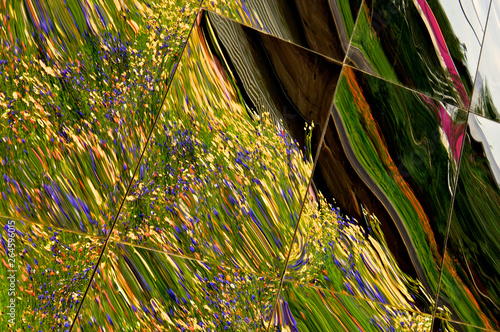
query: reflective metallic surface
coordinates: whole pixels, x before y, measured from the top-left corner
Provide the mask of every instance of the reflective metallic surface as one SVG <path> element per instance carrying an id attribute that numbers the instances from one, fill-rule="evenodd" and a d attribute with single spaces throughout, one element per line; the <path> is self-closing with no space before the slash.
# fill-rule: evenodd
<path id="1" fill-rule="evenodd" d="M 0 215 L 25 219 L 43 224 L 95 235 L 106 235 L 124 196 L 159 109 L 162 97 L 166 90 L 165 80 L 177 59 L 177 55 L 186 37 L 198 6 L 196 1 L 163 4 L 153 7 L 138 3 L 128 5 L 143 10 L 134 12 L 134 20 L 130 18 L 118 27 L 106 23 L 122 17 L 115 3 L 109 1 L 92 7 L 76 9 L 57 2 L 58 6 L 49 6 L 46 2 L 36 5 L 30 2 L 10 4 L 4 20 L 7 24 L 1 54 L 12 54 L 1 61 L 0 102 L 2 109 L 0 140 L 2 181 L 0 185 Z M 33 21 L 22 20 L 21 13 L 26 13 L 26 4 Z M 15 31 L 29 40 L 16 39 L 11 35 Z M 99 10 L 107 7 L 115 9 L 104 15 Z M 164 27 L 165 22 L 172 22 L 168 29 Z M 88 10 L 94 14 L 90 19 Z M 103 24 L 107 29 L 98 29 Z"/>
<path id="2" fill-rule="evenodd" d="M 391 252 L 381 226 L 382 222 L 373 215 L 366 215 L 366 225 L 361 225 L 354 219 L 343 216 L 342 210 L 330 203 L 320 194 L 310 194 L 301 218 L 300 233 L 296 253 L 292 251 L 285 279 L 291 281 L 313 287 L 331 291 L 371 302 L 417 311 L 421 308 L 432 308 L 432 298 L 419 280 L 406 273 L 400 268 L 398 260 Z"/>
<path id="3" fill-rule="evenodd" d="M 423 312 L 432 313 L 434 306 L 433 301 L 438 285 L 448 216 L 452 195 L 450 188 L 455 178 L 467 113 L 454 107 L 345 67 L 336 94 L 332 117 L 318 161 L 313 182 L 321 195 L 329 194 L 323 203 L 333 202 L 341 208 L 334 214 L 333 225 L 317 220 L 317 226 L 327 233 L 325 238 L 320 237 L 321 232 L 312 231 L 310 237 L 305 239 L 305 252 L 317 242 L 322 255 L 311 253 L 311 261 L 317 261 L 319 269 L 291 265 L 292 271 L 297 271 L 298 279 L 307 278 L 309 282 L 360 296 L 403 307 L 417 305 Z M 378 271 L 393 266 L 393 273 L 386 275 L 382 284 L 373 289 L 364 289 L 364 284 L 375 285 L 381 276 Z M 338 215 L 343 212 L 355 217 L 360 223 Z M 327 276 L 329 272 L 337 273 L 334 279 Z M 389 237 L 390 245 L 386 245 L 385 235 Z M 338 251 L 345 252 L 338 258 Z M 301 226 L 308 227 L 301 220 Z"/>
<path id="4" fill-rule="evenodd" d="M 471 115 L 468 124 L 467 137 L 465 141 L 459 179 L 457 189 L 446 256 L 444 261 L 441 298 L 452 304 L 456 311 L 452 318 L 463 320 L 477 326 L 493 329 L 499 326 L 500 308 L 500 283 L 497 277 L 499 273 L 498 256 L 500 249 L 500 221 L 498 217 L 500 213 L 500 153 L 500 124 L 475 115 Z"/>
<path id="5" fill-rule="evenodd" d="M 362 7 L 353 37 L 348 56 L 355 66 L 367 72 L 439 98 L 449 103 L 466 107 L 470 104 L 471 93 L 489 6 L 489 2 L 473 1 L 379 1 L 375 0 L 372 7 L 366 4 Z"/>
<path id="6" fill-rule="evenodd" d="M 384 331 L 391 330 L 396 326 L 402 330 L 409 331 L 429 331 L 432 323 L 432 316 L 387 306 L 377 303 L 361 300 L 354 297 L 337 294 L 331 291 L 300 285 L 295 285 L 285 282 L 283 287 L 273 319 L 270 331 L 363 331 L 380 330 Z"/>
<path id="7" fill-rule="evenodd" d="M 496 121 L 500 121 L 500 111 L 498 110 L 500 103 L 500 86 L 498 78 L 499 70 L 497 64 L 498 51 L 496 46 L 497 42 L 497 37 L 500 30 L 500 5 L 497 1 L 492 1 L 490 13 L 491 20 L 487 21 L 489 27 L 485 36 L 485 46 L 482 51 L 475 84 L 475 89 L 470 111 Z"/>
<path id="8" fill-rule="evenodd" d="M 0 3 L 0 220 L 1 226 L 0 331 L 500 331 L 500 116 L 496 110 L 500 94 L 496 86 L 499 2 L 487 0 L 319 0 L 117 1 L 42 0 Z"/>
<path id="9" fill-rule="evenodd" d="M 311 129 L 304 130 L 304 117 L 320 118 L 314 110 L 326 117 L 328 113 L 328 105 L 315 105 L 302 98 L 301 93 L 314 89 L 317 93 L 329 85 L 334 86 L 336 75 L 331 78 L 317 75 L 315 79 L 302 76 L 303 80 L 285 81 L 281 85 L 294 89 L 296 102 L 276 86 L 271 90 L 262 76 L 274 78 L 278 84 L 280 74 L 300 77 L 300 67 L 283 67 L 280 63 L 266 71 L 259 72 L 259 67 L 230 71 L 242 64 L 226 62 L 234 52 L 229 49 L 227 58 L 222 51 L 223 42 L 217 39 L 217 25 L 226 23 L 248 48 L 258 36 L 255 31 L 246 31 L 215 15 L 215 25 L 211 15 L 200 15 L 167 96 L 164 108 L 145 154 L 144 162 L 139 166 L 139 174 L 127 198 L 113 235 L 115 239 L 221 264 L 279 275 L 284 265 L 312 168 L 310 145 L 298 145 L 288 133 L 280 111 L 289 107 L 294 126 L 303 120 L 299 130 L 302 137 L 312 135 Z M 316 71 L 325 73 L 340 70 L 340 66 L 293 46 L 286 51 L 296 52 L 297 60 L 290 55 L 290 61 L 307 61 L 319 67 Z M 275 43 L 274 51 L 280 55 L 278 47 L 283 41 L 263 39 L 263 44 Z M 257 54 L 248 60 L 262 63 L 263 57 Z M 246 81 L 238 82 L 236 78 L 252 74 Z M 248 86 L 250 90 L 240 90 L 237 83 Z M 325 94 L 331 96 L 333 88 L 326 89 Z M 255 101 L 260 103 L 249 107 Z M 245 32 L 254 34 L 247 37 Z"/>
<path id="10" fill-rule="evenodd" d="M 362 167 L 357 171 L 387 210 L 402 237 L 416 271 L 427 290 L 432 293 L 437 290 L 438 269 L 446 227 L 447 216 L 452 196 L 451 188 L 456 175 L 457 163 L 460 157 L 460 149 L 465 128 L 466 112 L 416 93 L 392 85 L 367 75 L 357 73 L 351 69 L 346 69 L 340 83 L 335 99 L 335 109 L 333 115 L 341 136 L 349 140 L 344 146 L 354 166 Z"/>
<path id="11" fill-rule="evenodd" d="M 343 61 L 351 38 L 361 1 L 357 0 L 310 0 L 306 1 L 302 0 L 287 1 L 283 0 L 273 0 L 269 1 L 259 0 L 246 1 L 242 0 L 224 0 L 217 2 L 208 1 L 204 4 L 208 8 L 240 22 L 273 35 L 323 54 L 339 61 Z"/>
<path id="12" fill-rule="evenodd" d="M 165 253 L 114 243 L 107 246 L 106 259 L 101 262 L 98 274 L 93 281 L 80 315 L 75 330 L 86 331 L 119 330 L 123 327 L 152 331 L 167 331 L 198 328 L 205 330 L 239 330 L 243 329 L 264 330 L 269 321 L 273 303 L 276 296 L 280 280 L 193 260 L 171 256 Z"/>
<path id="13" fill-rule="evenodd" d="M 488 331 L 483 329 L 470 325 L 463 324 L 452 321 L 449 321 L 438 318 L 436 318 L 434 322 L 433 331 L 441 332 L 456 331 L 464 331 L 471 332 Z"/>
<path id="14" fill-rule="evenodd" d="M 3 267 L 1 280 L 3 313 L 1 321 L 2 326 L 6 326 L 13 317 L 19 321 L 18 326 L 22 326 L 28 330 L 34 329 L 47 331 L 56 328 L 60 330 L 65 330 L 70 326 L 79 306 L 83 300 L 86 288 L 91 279 L 96 262 L 105 242 L 104 238 L 94 238 L 80 234 L 12 219 L 0 218 L 2 229 L 0 235 L 0 239 L 2 246 L 0 253 Z M 11 292 L 17 292 L 17 297 L 12 296 Z"/>

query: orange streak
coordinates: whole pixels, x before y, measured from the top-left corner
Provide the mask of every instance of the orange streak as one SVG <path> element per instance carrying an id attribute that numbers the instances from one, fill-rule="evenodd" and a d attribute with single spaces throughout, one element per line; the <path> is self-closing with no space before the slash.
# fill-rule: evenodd
<path id="1" fill-rule="evenodd" d="M 359 85 L 355 77 L 353 69 L 346 67 L 345 74 L 359 112 L 363 122 L 362 122 L 373 146 L 376 150 L 387 171 L 396 182 L 401 192 L 405 195 L 412 205 L 418 216 L 430 243 L 429 244 L 433 253 L 436 257 L 440 258 L 432 229 L 429 220 L 420 203 L 415 196 L 413 191 L 402 177 L 398 169 L 388 151 L 384 138 L 380 134 L 381 130 L 372 115 L 369 106 L 362 93 Z"/>

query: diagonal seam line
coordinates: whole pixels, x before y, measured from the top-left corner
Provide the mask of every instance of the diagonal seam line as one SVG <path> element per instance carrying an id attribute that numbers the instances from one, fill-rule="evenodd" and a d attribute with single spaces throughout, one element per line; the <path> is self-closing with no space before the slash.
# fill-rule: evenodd
<path id="1" fill-rule="evenodd" d="M 236 268 L 233 266 L 213 262 L 203 259 L 199 259 L 180 254 L 172 253 L 157 249 L 135 244 L 133 244 L 121 241 L 113 241 L 119 244 L 150 251 L 185 260 L 208 264 L 219 267 L 225 268 L 231 270 L 235 270 L 254 275 L 271 279 L 274 281 L 278 281 L 280 279 L 275 276 L 269 275 L 264 272 L 258 272 L 250 270 L 243 268 Z"/>
<path id="2" fill-rule="evenodd" d="M 437 96 L 432 95 L 428 93 L 406 86 L 401 83 L 395 82 L 381 76 L 377 73 L 373 74 L 366 71 L 362 69 L 358 68 L 346 63 L 347 64 L 343 64 L 353 70 L 375 78 L 381 81 L 383 81 L 396 87 L 401 88 L 410 92 L 418 94 L 430 99 L 448 104 L 455 107 L 464 109 L 464 107 L 458 106 L 458 103 L 454 103 L 445 100 Z"/>
<path id="3" fill-rule="evenodd" d="M 313 285 L 293 280 L 290 280 L 289 282 L 296 285 L 301 287 L 314 289 L 322 291 L 326 293 L 331 293 L 338 296 L 346 298 L 356 299 L 356 300 L 365 302 L 369 304 L 379 305 L 395 309 L 398 309 L 418 314 L 432 318 L 432 314 L 423 312 L 416 309 L 411 308 L 382 302 L 368 298 L 360 296 L 343 293 L 340 291 L 325 288 L 321 286 Z"/>
<path id="4" fill-rule="evenodd" d="M 0 219 L 1 218 L 9 219 L 17 221 L 26 222 L 37 225 L 45 227 L 49 227 L 78 234 L 85 236 L 89 236 L 91 237 L 104 239 L 107 237 L 96 235 L 90 235 L 90 234 L 72 230 L 57 226 L 47 225 L 41 224 L 36 221 L 29 218 L 15 217 L 10 216 L 0 215 Z M 166 60 L 168 56 L 168 52 L 163 55 L 163 56 L 161 61 L 159 65 L 159 69 L 155 72 L 157 77 L 160 75 L 161 69 Z M 198 13 L 202 7 L 204 0 L 200 0 L 198 7 L 199 9 Z M 178 30 L 178 25 L 181 20 L 180 19 L 176 22 Z M 166 92 L 168 92 L 170 85 L 169 85 Z M 160 108 L 160 111 L 163 104 L 163 101 Z M 128 187 L 126 192 L 128 194 Z M 133 174 L 135 177 L 135 172 Z M 190 34 L 189 32 L 188 38 Z M 176 32 L 177 34 L 177 29 Z M 186 41 L 187 43 L 187 38 Z"/>
<path id="5" fill-rule="evenodd" d="M 491 10 L 493 8 L 491 8 L 493 4 L 493 0 L 491 0 L 489 5 L 486 22 L 482 38 L 482 42 L 480 44 L 481 46 L 478 59 L 478 62 L 476 66 L 476 70 L 474 74 L 474 79 L 472 87 L 473 90 L 471 94 L 470 101 L 468 109 L 469 113 L 472 106 L 475 94 L 479 91 L 475 88 L 479 74 L 479 70 L 481 62 L 482 55 L 484 48 L 484 43 L 486 38 L 487 32 L 488 34 L 487 27 L 489 22 Z"/>
<path id="6" fill-rule="evenodd" d="M 358 11 L 354 24 L 351 36 L 350 36 L 346 51 L 345 52 L 344 58 L 342 62 L 344 64 L 346 64 L 346 60 L 348 59 L 348 56 L 355 33 L 358 26 L 358 22 L 361 15 L 361 11 L 363 10 L 363 4 L 366 4 L 368 7 L 368 5 L 365 0 L 362 0 L 360 5 L 358 9 Z"/>
<path id="7" fill-rule="evenodd" d="M 443 251 L 443 255 L 440 267 L 441 267 L 438 282 L 434 306 L 432 323 L 431 326 L 431 332 L 434 327 L 434 323 L 435 323 L 439 297 L 440 296 L 442 276 L 444 261 L 447 251 L 447 244 L 451 227 L 451 223 L 452 219 L 453 209 L 456 197 L 456 192 L 459 178 L 460 174 L 461 163 L 463 155 L 463 151 L 465 144 L 466 139 L 464 139 L 461 146 L 460 155 L 459 161 L 457 169 L 457 176 L 455 180 L 454 190 L 452 199 L 446 233 L 445 238 Z M 484 47 L 484 42 L 486 37 L 487 31 L 493 0 L 491 0 L 489 5 L 486 22 L 482 39 L 481 45 L 481 49 L 476 69 L 473 87 L 473 91 L 471 96 L 471 100 L 467 109 L 467 120 L 464 135 L 468 134 L 467 133 L 468 123 L 470 117 L 473 98 L 474 98 L 475 86 L 479 73 L 479 67 L 481 62 L 481 58 Z"/>
<path id="8" fill-rule="evenodd" d="M 444 319 L 446 318 L 436 317 L 444 321 L 450 322 L 459 325 L 465 326 L 484 331 L 492 332 L 496 332 L 498 330 L 484 328 L 484 327 L 477 326 L 467 323 L 460 322 L 452 319 Z"/>
<path id="9" fill-rule="evenodd" d="M 396 86 L 403 88 L 412 92 L 417 93 L 429 98 L 440 101 L 445 102 L 453 106 L 460 107 L 458 102 L 453 101 L 447 101 L 440 97 L 436 95 L 432 95 L 428 92 L 418 90 L 418 89 L 407 86 L 400 82 L 395 82 L 388 79 L 382 76 L 378 73 L 371 73 L 367 71 L 349 64 L 345 62 L 348 54 L 346 54 L 346 58 L 343 64 L 355 70 L 374 77 L 381 80 Z M 372 25 L 373 17 L 373 12 L 370 12 L 370 26 Z M 353 38 L 351 38 L 348 51 L 352 45 Z M 398 44 L 402 37 L 402 35 L 398 38 Z M 353 33 L 353 37 L 356 30 L 356 25 Z M 374 6 L 372 6 L 371 11 L 374 10 Z M 357 24 L 359 18 L 359 14 L 356 23 Z M 453 97 L 452 95 L 447 97 Z M 484 34 L 483 39 L 484 41 Z"/>
<path id="10" fill-rule="evenodd" d="M 480 43 L 481 43 L 478 36 L 465 11 L 463 7 L 462 0 L 459 0 L 459 5 L 460 3 L 461 10 L 468 24 L 471 28 L 479 44 Z M 472 2 L 472 3 L 475 9 L 475 7 L 474 2 Z M 481 23 L 479 19 L 479 23 L 481 26 Z M 476 15 L 477 17 L 477 13 L 476 11 Z"/>
<path id="11" fill-rule="evenodd" d="M 315 54 L 322 57 L 326 58 L 331 61 L 339 65 L 344 65 L 343 61 L 338 60 L 314 50 L 308 48 L 304 46 L 278 36 L 274 35 L 263 30 L 260 30 L 255 27 L 239 21 L 235 19 L 225 16 L 207 7 L 202 7 L 202 9 L 213 14 L 223 17 L 225 20 L 229 20 L 237 24 L 245 27 L 255 31 L 261 34 L 275 38 L 295 46 L 299 48 Z"/>
<path id="12" fill-rule="evenodd" d="M 465 144 L 466 139 L 463 139 L 462 144 L 460 150 L 460 156 L 458 165 L 457 169 L 456 178 L 454 181 L 452 198 L 450 206 L 446 232 L 445 237 L 443 248 L 443 255 L 441 260 L 439 277 L 437 286 L 433 312 L 432 314 L 433 318 L 431 326 L 431 332 L 433 329 L 434 323 L 438 306 L 438 302 L 440 295 L 440 290 L 442 278 L 444 261 L 447 251 L 447 244 L 449 236 L 451 226 L 453 211 L 456 195 L 458 180 L 460 175 L 460 171 L 461 161 L 463 157 L 463 151 Z M 464 137 L 467 133 L 467 125 L 464 131 Z M 468 124 L 469 114 L 467 111 L 467 120 L 466 124 Z M 440 316 L 436 318 L 441 318 Z"/>
<path id="13" fill-rule="evenodd" d="M 133 244 L 121 241 L 114 241 L 117 243 L 128 246 L 170 256 L 183 260 L 209 264 L 229 269 L 237 270 L 245 273 L 267 278 L 273 281 L 278 281 L 281 279 L 263 272 L 262 273 L 242 268 L 236 268 L 223 264 L 216 263 L 202 259 L 198 259 L 181 254 L 171 253 L 160 249 L 152 248 L 141 245 Z M 422 312 L 412 308 L 385 303 L 375 300 L 359 296 L 348 294 L 325 288 L 321 286 L 308 284 L 294 280 L 290 280 L 289 282 L 298 286 L 302 286 L 333 293 L 340 296 L 354 299 L 365 302 L 402 310 L 419 314 L 431 317 L 433 314 Z"/>
<path id="14" fill-rule="evenodd" d="M 69 330 L 71 332 L 77 320 L 84 301 L 93 281 L 98 268 L 110 239 L 112 232 L 120 214 L 122 208 L 126 200 L 127 195 L 132 185 L 134 179 L 142 161 L 144 155 L 147 149 L 151 137 L 153 133 L 159 118 L 162 113 L 162 109 L 178 68 L 178 65 L 175 67 L 161 104 L 160 103 L 158 114 L 157 114 L 153 125 L 149 134 L 143 150 L 136 166 L 132 177 L 116 215 L 112 225 L 109 231 L 108 237 L 106 239 L 89 281 L 71 326 Z M 195 15 L 194 20 L 188 35 L 187 36 L 186 41 L 182 49 L 181 55 L 177 63 L 178 64 L 182 59 L 182 57 L 189 41 L 190 36 L 196 24 L 196 18 L 201 10 L 198 10 L 197 14 Z M 204 0 L 200 0 L 199 8 L 200 8 Z"/>
<path id="15" fill-rule="evenodd" d="M 291 252 L 292 246 L 295 240 L 297 230 L 301 220 L 303 208 L 305 203 L 307 199 L 307 191 L 312 181 L 319 157 L 321 153 L 321 149 L 324 143 L 324 137 L 325 137 L 329 122 L 333 119 L 331 111 L 335 104 L 335 98 L 341 77 L 344 71 L 344 65 L 343 65 L 336 84 L 335 90 L 332 95 L 332 100 L 329 107 L 328 111 L 328 115 L 326 119 L 320 140 L 317 148 L 318 150 L 316 154 L 308 185 L 306 191 L 301 208 L 296 228 L 293 235 L 288 255 L 285 264 L 281 277 L 276 300 L 273 309 L 271 313 L 271 320 L 268 327 L 265 331 L 269 331 L 272 323 L 272 319 L 276 311 L 283 283 L 283 280 L 286 272 L 289 259 Z"/>
<path id="16" fill-rule="evenodd" d="M 320 154 L 324 141 L 324 139 L 330 120 L 332 119 L 331 110 L 334 105 L 336 91 L 338 87 L 338 83 L 343 73 L 344 66 L 342 66 L 334 93 L 332 95 L 332 101 L 328 110 L 328 115 L 326 118 L 324 126 L 318 146 L 311 173 L 303 200 L 302 201 L 301 209 L 299 215 L 292 239 L 291 238 L 290 246 L 285 263 L 280 279 L 280 283 L 278 289 L 277 295 L 270 318 L 271 319 L 267 328 L 266 331 L 270 330 L 272 324 L 272 320 L 277 310 L 279 299 L 281 295 L 281 291 L 285 274 L 287 271 L 287 267 L 293 246 L 294 242 L 296 238 L 296 234 L 301 220 L 302 214 L 307 197 L 308 190 L 311 184 Z"/>
<path id="17" fill-rule="evenodd" d="M 496 123 L 496 124 L 500 123 L 500 120 L 494 120 L 490 118 L 486 115 L 479 114 L 472 112 L 474 111 L 469 111 L 468 114 L 470 114 L 474 116 L 475 117 L 486 120 Z"/>
<path id="18" fill-rule="evenodd" d="M 156 75 L 159 76 L 162 71 L 161 69 L 166 60 L 167 60 L 168 52 L 166 52 L 163 56 L 161 62 L 160 62 L 158 70 L 156 71 Z M 202 7 L 204 0 L 200 0 L 198 6 L 197 16 Z M 176 27 L 175 34 L 177 34 L 179 27 L 179 22 L 183 21 L 179 18 L 176 23 Z M 191 32 L 191 31 L 191 29 L 186 39 L 186 44 Z M 168 87 L 166 92 L 167 94 L 168 92 Z M 182 53 L 181 52 L 181 55 L 182 57 Z M 196 17 L 195 20 L 196 22 Z"/>

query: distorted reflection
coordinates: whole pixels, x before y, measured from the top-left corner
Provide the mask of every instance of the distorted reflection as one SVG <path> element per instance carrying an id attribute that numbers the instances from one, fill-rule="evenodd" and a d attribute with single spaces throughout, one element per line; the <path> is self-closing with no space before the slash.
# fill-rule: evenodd
<path id="1" fill-rule="evenodd" d="M 364 225 L 356 220 L 344 215 L 338 207 L 328 203 L 321 193 L 309 195 L 309 201 L 304 208 L 300 224 L 300 231 L 304 235 L 297 247 L 301 248 L 290 259 L 285 279 L 353 296 L 357 298 L 364 299 L 411 310 L 432 311 L 434 299 L 425 288 L 419 280 L 402 271 L 395 257 L 390 251 L 379 220 L 375 215 L 369 215 L 364 211 Z"/>
<path id="2" fill-rule="evenodd" d="M 500 145 L 497 143 L 500 142 L 500 137 L 499 126 L 494 122 L 475 116 L 470 116 L 468 124 L 469 126 L 471 137 L 475 141 L 482 144 L 484 150 L 484 154 L 489 163 L 489 167 L 499 188 L 500 188 Z"/>
<path id="3" fill-rule="evenodd" d="M 264 36 L 253 30 L 245 30 L 239 25 L 213 14 L 201 13 L 199 17 L 179 66 L 138 175 L 124 206 L 113 235 L 115 239 L 239 268 L 279 275 L 283 269 L 312 169 L 311 140 L 315 127 L 303 119 L 318 119 L 317 114 L 328 116 L 328 96 L 332 97 L 338 65 L 290 44 L 281 50 L 282 41 Z M 289 61 L 306 63 L 312 71 L 303 73 L 305 66 L 285 67 L 271 61 L 280 57 L 287 50 Z M 240 59 L 247 58 L 247 66 L 257 63 L 264 63 L 267 54 L 252 42 L 260 40 L 264 44 L 274 44 L 274 48 L 269 48 L 267 55 L 271 62 L 264 66 L 247 68 Z M 302 125 L 293 132 L 300 131 L 301 143 L 297 143 L 288 132 L 288 123 Z M 306 99 L 305 92 L 316 90 L 318 98 L 313 101 Z M 288 107 L 292 119 L 284 119 L 281 109 Z M 234 38 L 216 38 L 225 31 Z M 233 47 L 241 47 L 237 58 Z M 285 80 L 288 76 L 297 77 L 297 81 Z M 287 94 L 290 90 L 294 91 L 293 97 Z M 275 82 L 280 84 L 268 89 Z"/>
<path id="4" fill-rule="evenodd" d="M 391 217 L 383 223 L 394 223 L 403 241 L 419 280 L 430 294 L 436 294 L 439 276 L 439 268 L 442 258 L 444 241 L 452 195 L 452 187 L 456 176 L 467 113 L 417 93 L 407 90 L 350 69 L 344 70 L 345 76 L 341 78 L 335 99 L 336 108 L 333 113 L 342 144 L 354 168 L 369 188 L 382 203 Z M 368 207 L 368 202 L 360 202 Z"/>
<path id="5" fill-rule="evenodd" d="M 166 87 L 165 83 L 183 45 L 198 5 L 194 0 L 161 3 L 157 5 L 136 1 L 131 2 L 101 1 L 90 6 L 87 2 L 57 1 L 19 1 L 8 4 L 8 14 L 1 19 L 8 24 L 1 27 L 0 94 L 1 122 L 0 131 L 0 172 L 5 180 L 0 183 L 0 214 L 8 217 L 26 219 L 38 223 L 96 235 L 106 235 L 124 195 L 155 119 Z"/>
<path id="6" fill-rule="evenodd" d="M 285 281 L 278 302 L 278 307 L 273 316 L 271 331 L 288 331 L 292 332 L 307 331 L 430 331 L 433 316 L 421 313 L 362 300 L 357 298 L 333 293 L 332 291 L 299 285 L 294 285 Z"/>
<path id="7" fill-rule="evenodd" d="M 497 36 L 500 32 L 500 4 L 496 1 L 492 1 L 491 6 L 488 23 L 488 27 L 484 39 L 484 46 L 481 53 L 481 57 L 476 78 L 474 94 L 470 111 L 496 121 L 500 121 L 500 82 L 498 78 L 500 73 L 497 65 L 499 60 L 498 55 L 499 53 Z"/>
<path id="8" fill-rule="evenodd" d="M 110 244 L 97 276 L 92 283 L 76 325 L 78 331 L 122 331 L 124 327 L 131 330 L 168 331 L 202 330 L 207 331 L 240 331 L 244 330 L 263 331 L 268 323 L 279 284 L 279 280 L 225 267 L 173 256 L 164 253 L 122 244 Z"/>
<path id="9" fill-rule="evenodd" d="M 452 313 L 452 319 L 470 323 L 476 326 L 497 330 L 500 326 L 500 284 L 497 277 L 500 273 L 500 267 L 498 266 L 500 247 L 498 240 L 500 236 L 500 222 L 497 218 L 500 214 L 500 185 L 498 181 L 498 151 L 500 147 L 499 132 L 500 124 L 472 114 L 469 117 L 468 133 L 464 144 L 463 153 L 450 228 L 447 251 L 443 265 L 440 299 L 443 303 L 448 303 L 455 309 Z"/>
<path id="10" fill-rule="evenodd" d="M 402 1 L 398 0 L 392 1 L 375 0 L 372 7 L 364 3 L 360 11 L 348 56 L 351 64 L 367 72 L 423 92 L 449 103 L 467 108 L 470 103 L 473 85 L 489 3 L 471 4 L 467 1 Z M 475 24 L 467 24 L 471 19 Z"/>
<path id="11" fill-rule="evenodd" d="M 305 47 L 339 61 L 343 61 L 348 48 L 361 0 L 295 0 L 291 1 L 279 0 L 264 1 L 260 0 L 239 0 L 233 1 L 222 0 L 218 1 L 209 1 L 204 4 L 208 8 L 240 22 L 283 39 Z"/>
<path id="12" fill-rule="evenodd" d="M 0 3 L 0 210 L 0 256 L 6 272 L 0 275 L 1 298 L 0 330 L 85 331 L 470 331 L 500 329 L 500 129 L 497 36 L 500 32 L 500 2 L 473 0 L 267 0 L 166 1 L 124 0 L 29 0 Z M 8 316 L 15 301 L 15 326 Z"/>
<path id="13" fill-rule="evenodd" d="M 4 267 L 4 272 L 0 278 L 0 286 L 2 290 L 0 297 L 3 313 L 0 319 L 0 327 L 6 331 L 14 327 L 27 330 L 68 330 L 72 323 L 78 308 L 84 297 L 85 291 L 93 273 L 97 259 L 102 249 L 105 238 L 95 238 L 59 229 L 32 224 L 18 220 L 0 218 L 1 224 L 0 238 L 2 246 L 0 250 L 0 256 Z M 14 317 L 7 315 L 8 307 L 12 302 L 14 309 Z M 16 325 L 9 324 L 12 317 Z"/>

